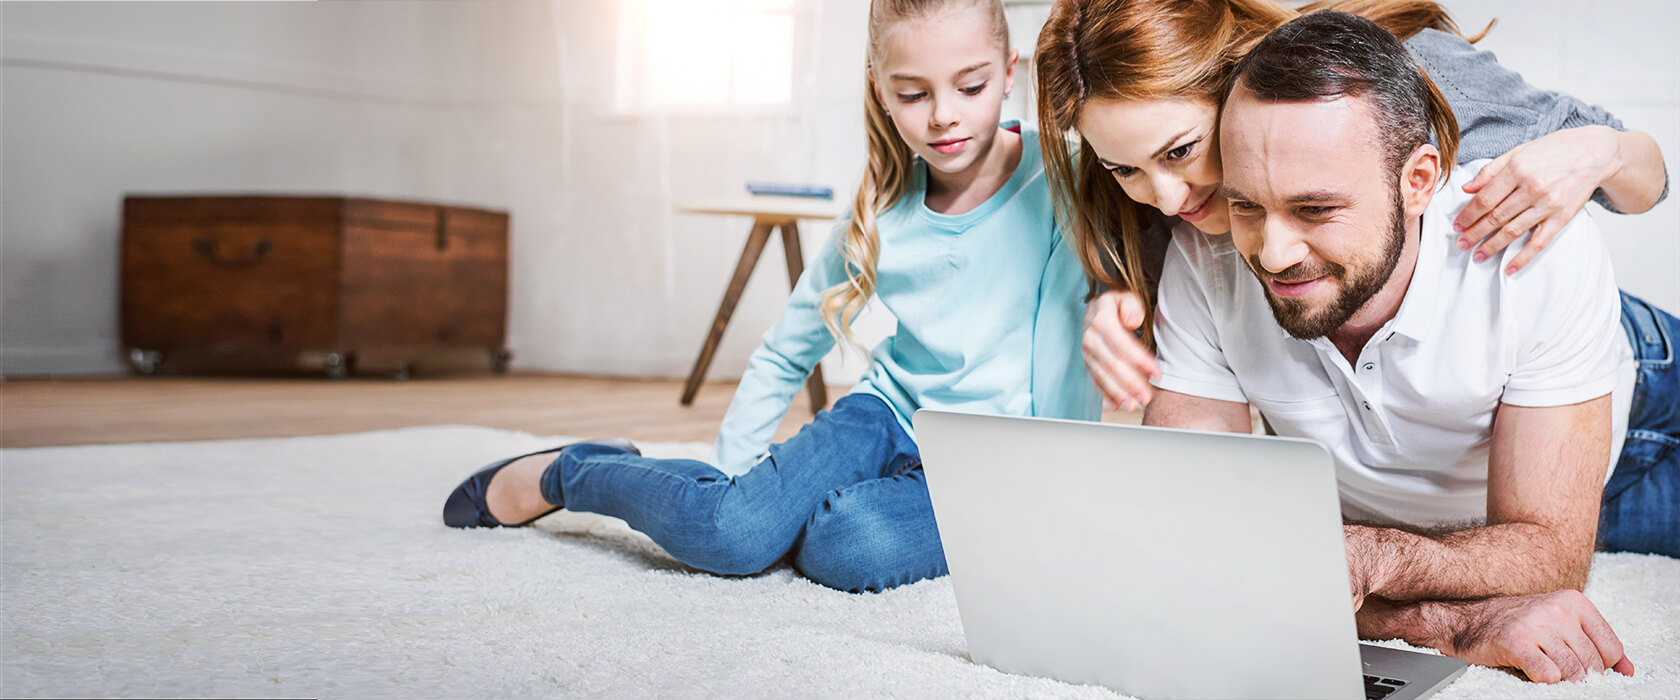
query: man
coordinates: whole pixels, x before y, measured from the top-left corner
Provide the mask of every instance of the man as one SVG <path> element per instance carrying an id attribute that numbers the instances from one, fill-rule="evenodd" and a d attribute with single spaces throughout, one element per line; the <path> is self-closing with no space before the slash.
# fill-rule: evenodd
<path id="1" fill-rule="evenodd" d="M 1666 333 L 1675 320 L 1616 289 L 1606 252 L 1591 219 L 1578 215 L 1536 265 L 1506 276 L 1503 264 L 1478 264 L 1452 244 L 1451 216 L 1468 200 L 1458 187 L 1475 175 L 1474 165 L 1449 174 L 1454 157 L 1429 142 L 1431 122 L 1442 132 L 1457 130 L 1441 98 L 1390 33 L 1354 15 L 1320 11 L 1273 31 L 1239 66 L 1221 113 L 1220 144 L 1233 234 L 1214 238 L 1181 226 L 1166 257 L 1156 329 L 1161 373 L 1144 421 L 1150 425 L 1247 432 L 1252 403 L 1278 434 L 1311 438 L 1326 446 L 1337 461 L 1352 584 L 1361 636 L 1398 637 L 1485 665 L 1521 667 L 1535 681 L 1579 679 L 1589 670 L 1633 672 L 1616 635 L 1581 593 L 1596 540 L 1612 548 L 1680 555 L 1680 526 L 1675 519 L 1680 454 L 1642 452 L 1630 486 L 1604 482 L 1626 435 L 1637 367 L 1634 354 L 1672 357 Z M 1650 371 L 1632 408 L 1637 437 L 1673 445 L 1677 379 Z"/>

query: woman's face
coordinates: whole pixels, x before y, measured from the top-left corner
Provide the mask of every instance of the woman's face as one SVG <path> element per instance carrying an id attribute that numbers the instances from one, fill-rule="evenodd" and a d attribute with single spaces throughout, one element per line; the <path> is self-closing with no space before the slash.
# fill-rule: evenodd
<path id="1" fill-rule="evenodd" d="M 1128 101 L 1092 100 L 1082 108 L 1076 129 L 1097 154 L 1100 166 L 1109 171 L 1131 200 L 1154 207 L 1169 216 L 1178 216 L 1205 233 L 1220 235 L 1230 232 L 1227 202 L 1220 193 L 1221 171 L 1217 140 L 1217 107 L 1201 99 Z"/>

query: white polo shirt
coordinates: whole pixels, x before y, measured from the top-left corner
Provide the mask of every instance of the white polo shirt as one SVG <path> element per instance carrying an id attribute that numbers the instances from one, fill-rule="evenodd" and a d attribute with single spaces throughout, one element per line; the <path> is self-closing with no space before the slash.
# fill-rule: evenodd
<path id="1" fill-rule="evenodd" d="M 1162 376 L 1154 385 L 1178 393 L 1255 405 L 1279 435 L 1310 438 L 1326 446 L 1336 461 L 1344 515 L 1360 520 L 1420 526 L 1458 524 L 1485 519 L 1489 448 L 1495 411 L 1501 403 L 1536 407 L 1570 405 L 1613 393 L 1613 447 L 1606 473 L 1613 467 L 1622 445 L 1635 370 L 1631 348 L 1620 324 L 1620 300 L 1607 251 L 1592 219 L 1579 213 L 1541 256 L 1514 276 L 1502 272 L 1521 247 L 1513 243 L 1498 261 L 1472 262 L 1472 252 L 1458 250 L 1450 221 L 1471 197 L 1460 190 L 1487 161 L 1456 167 L 1450 183 L 1437 193 L 1423 216 L 1418 262 L 1399 312 L 1372 337 L 1352 366 L 1328 339 L 1297 340 L 1276 324 L 1262 287 L 1227 236 L 1209 236 L 1184 223 L 1175 228 L 1162 273 L 1156 331 Z"/>

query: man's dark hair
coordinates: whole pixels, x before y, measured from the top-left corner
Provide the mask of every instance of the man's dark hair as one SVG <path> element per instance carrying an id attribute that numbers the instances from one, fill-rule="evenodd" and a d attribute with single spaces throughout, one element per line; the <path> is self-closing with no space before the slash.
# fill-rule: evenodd
<path id="1" fill-rule="evenodd" d="M 1296 18 L 1269 33 L 1237 64 L 1225 92 L 1226 101 L 1239 82 L 1260 100 L 1271 102 L 1299 102 L 1349 97 L 1366 99 L 1373 110 L 1388 166 L 1396 173 L 1418 145 L 1429 142 L 1432 126 L 1442 155 L 1443 182 L 1455 160 L 1458 137 L 1457 123 L 1442 94 L 1419 67 L 1395 35 L 1365 18 L 1335 10 L 1320 10 Z"/>

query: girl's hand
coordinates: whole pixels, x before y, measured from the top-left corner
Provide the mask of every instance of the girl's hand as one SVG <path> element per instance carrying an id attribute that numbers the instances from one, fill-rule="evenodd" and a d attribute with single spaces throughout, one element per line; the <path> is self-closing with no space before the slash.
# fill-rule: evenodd
<path id="1" fill-rule="evenodd" d="M 1517 147 L 1487 164 L 1462 190 L 1476 196 L 1462 209 L 1454 223 L 1461 251 L 1481 241 L 1474 258 L 1478 263 L 1493 257 L 1526 232 L 1533 230 L 1532 236 L 1504 271 L 1512 275 L 1532 260 L 1581 209 L 1596 190 L 1620 168 L 1617 132 L 1609 127 L 1589 126 L 1558 131 Z"/>
<path id="2" fill-rule="evenodd" d="M 1154 357 L 1133 332 L 1142 325 L 1145 314 L 1143 303 L 1135 293 L 1112 289 L 1096 297 L 1087 306 L 1082 346 L 1085 366 L 1104 396 L 1105 410 L 1116 410 L 1122 407 L 1131 412 L 1149 403 L 1154 393 L 1147 379 L 1161 376 Z"/>

